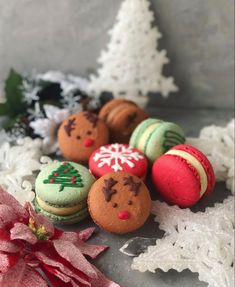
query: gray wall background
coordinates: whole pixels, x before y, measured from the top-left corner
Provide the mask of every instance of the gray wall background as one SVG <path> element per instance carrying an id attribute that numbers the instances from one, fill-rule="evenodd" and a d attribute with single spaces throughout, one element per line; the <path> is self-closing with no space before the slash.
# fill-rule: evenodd
<path id="1" fill-rule="evenodd" d="M 106 45 L 109 39 L 106 33 L 113 25 L 121 2 L 120 0 L 30 0 L 0 0 L 0 82 L 6 77 L 10 67 L 13 67 L 20 72 L 31 72 L 33 68 L 41 72 L 51 69 L 59 69 L 64 71 L 86 76 L 97 68 L 96 60 L 102 50 Z M 230 0 L 151 0 L 156 17 L 156 22 L 163 34 L 160 46 L 167 49 L 171 62 L 165 69 L 165 73 L 174 76 L 180 89 L 178 94 L 172 94 L 166 101 L 155 95 L 151 95 L 150 103 L 160 106 L 171 106 L 201 108 L 232 108 L 234 103 L 234 2 Z"/>

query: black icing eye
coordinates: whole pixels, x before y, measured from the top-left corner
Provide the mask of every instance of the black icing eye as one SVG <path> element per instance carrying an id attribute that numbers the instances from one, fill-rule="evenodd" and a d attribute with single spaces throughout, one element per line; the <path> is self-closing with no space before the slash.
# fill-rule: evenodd
<path id="1" fill-rule="evenodd" d="M 75 137 L 79 140 L 81 139 L 81 136 L 77 135 L 79 136 Z"/>
<path id="2" fill-rule="evenodd" d="M 118 206 L 118 204 L 117 203 L 113 203 L 112 207 L 115 208 L 119 207 Z"/>
<path id="3" fill-rule="evenodd" d="M 87 135 L 91 135 L 92 133 L 89 129 L 87 132 Z"/>
<path id="4" fill-rule="evenodd" d="M 128 202 L 128 205 L 132 205 L 133 203 L 130 199 Z"/>

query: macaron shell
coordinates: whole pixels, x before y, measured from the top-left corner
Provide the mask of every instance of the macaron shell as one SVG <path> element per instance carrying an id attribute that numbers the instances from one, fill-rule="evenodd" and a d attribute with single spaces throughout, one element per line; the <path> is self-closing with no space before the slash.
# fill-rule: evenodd
<path id="1" fill-rule="evenodd" d="M 60 162 L 49 164 L 49 165 L 43 168 L 36 179 L 35 185 L 35 189 L 36 195 L 40 197 L 44 201 L 49 204 L 56 205 L 69 206 L 73 206 L 87 198 L 88 193 L 90 188 L 94 181 L 94 177 L 90 173 L 87 168 L 81 165 L 77 164 L 73 162 L 69 162 L 79 173 L 81 177 L 83 183 L 83 187 L 66 187 L 60 192 L 60 184 L 54 184 L 44 183 L 44 180 L 48 179 L 49 175 L 56 170 L 64 163 Z"/>
<path id="2" fill-rule="evenodd" d="M 181 143 L 184 143 L 185 139 L 183 130 L 177 125 L 173 123 L 169 122 L 162 122 L 161 125 L 157 126 L 155 130 L 152 134 L 147 140 L 145 150 L 144 152 L 150 161 L 151 162 L 153 162 L 168 150 L 172 147 Z"/>
<path id="3" fill-rule="evenodd" d="M 213 168 L 210 162 L 206 156 L 204 154 L 194 147 L 189 145 L 183 144 L 182 145 L 178 145 L 173 148 L 173 149 L 177 150 L 181 150 L 189 153 L 197 159 L 202 165 L 207 175 L 208 185 L 207 183 L 207 188 L 204 194 L 202 195 L 205 196 L 209 194 L 209 193 L 213 191 L 215 184 L 215 176 Z"/>
<path id="4" fill-rule="evenodd" d="M 95 223 L 104 229 L 108 231 L 113 233 L 122 234 L 133 231 L 137 229 L 142 226 L 147 219 L 150 213 L 151 205 L 151 200 L 148 189 L 140 179 L 128 173 L 122 172 L 118 172 L 116 173 L 109 173 L 105 175 L 96 181 L 93 185 L 89 194 L 88 199 L 88 206 L 90 214 Z M 113 187 L 117 192 L 113 194 L 111 199 L 108 203 L 105 199 L 103 189 L 105 185 L 105 180 L 109 180 L 111 178 L 118 182 Z M 135 182 L 141 182 L 141 187 L 137 196 L 136 196 L 129 190 L 129 186 L 123 184 L 123 179 L 130 176 L 133 178 Z M 130 214 L 130 218 L 126 220 L 121 220 L 118 216 L 119 212 L 128 211 Z M 128 203 L 131 199 L 132 204 L 128 206 Z M 118 206 L 113 207 L 114 203 Z"/>
<path id="5" fill-rule="evenodd" d="M 39 206 L 36 200 L 34 203 L 36 211 L 42 214 L 51 219 L 51 220 L 54 224 L 63 225 L 67 225 L 74 224 L 81 221 L 87 217 L 89 213 L 87 208 L 85 208 L 72 215 L 68 216 L 63 216 L 55 215 L 46 211 Z"/>
<path id="6" fill-rule="evenodd" d="M 49 213 L 51 213 L 55 215 L 64 216 L 66 216 L 74 214 L 80 211 L 86 207 L 87 205 L 85 200 L 80 202 L 78 204 L 71 207 L 57 207 L 50 205 L 42 200 L 38 197 L 36 197 L 37 204 L 44 210 Z"/>
<path id="7" fill-rule="evenodd" d="M 63 155 L 66 159 L 71 160 L 77 162 L 87 162 L 92 152 L 99 147 L 108 143 L 109 141 L 109 131 L 107 127 L 104 122 L 100 119 L 97 120 L 95 126 L 84 116 L 85 112 L 80 112 L 72 115 L 68 118 L 63 121 L 58 131 L 58 141 L 60 149 Z M 75 122 L 73 129 L 69 137 L 66 131 L 66 127 L 71 120 L 74 120 Z M 92 140 L 93 142 L 91 146 L 86 146 L 85 143 L 86 140 Z"/>
<path id="8" fill-rule="evenodd" d="M 171 204 L 176 204 L 182 207 L 189 207 L 194 205 L 200 198 L 200 192 L 201 188 L 199 175 L 194 167 L 188 164 L 186 160 L 177 156 L 171 155 L 163 155 L 158 159 L 154 162 L 152 170 L 152 180 L 155 186 L 157 191 L 165 198 L 165 200 Z"/>
<path id="9" fill-rule="evenodd" d="M 143 121 L 136 127 L 131 136 L 130 141 L 130 145 L 134 147 L 137 147 L 137 145 L 141 136 L 144 132 L 149 126 L 158 122 L 160 122 L 161 121 L 156 119 L 150 118 Z"/>
<path id="10" fill-rule="evenodd" d="M 126 162 L 122 163 L 120 158 L 118 159 L 118 163 L 121 167 L 122 169 L 118 171 L 121 171 L 128 172 L 139 177 L 139 178 L 144 179 L 146 175 L 148 167 L 148 162 L 144 154 L 138 150 L 125 144 L 111 144 L 113 145 L 108 145 L 104 146 L 104 148 L 108 148 L 117 145 L 118 149 L 122 147 L 132 149 L 135 154 L 139 154 L 142 158 L 139 158 L 137 161 L 134 157 L 127 159 L 133 163 L 133 166 L 131 166 Z M 94 151 L 89 160 L 89 168 L 92 174 L 97 178 L 98 178 L 110 172 L 114 172 L 115 170 L 113 166 L 114 164 L 115 166 L 115 160 L 113 159 L 111 160 L 110 165 L 106 164 L 105 164 L 101 167 L 99 166 L 100 160 L 95 161 L 94 159 L 95 155 L 100 153 L 100 147 L 98 150 Z M 122 151 L 119 151 L 120 155 L 121 155 Z M 127 152 L 123 152 L 123 153 L 128 154 Z M 107 151 L 106 154 L 108 154 Z"/>
<path id="11" fill-rule="evenodd" d="M 140 109 L 139 107 L 125 103 L 121 109 L 120 110 L 118 106 L 117 108 L 117 112 L 115 114 L 114 112 L 112 117 L 108 116 L 107 120 L 107 124 L 110 130 L 110 136 L 111 142 L 128 143 L 131 135 L 133 131 L 139 123 L 148 117 L 147 113 Z M 135 119 L 133 123 L 130 123 L 128 127 L 127 125 L 127 121 L 129 116 L 133 116 L 131 115 L 135 115 Z"/>
<path id="12" fill-rule="evenodd" d="M 106 121 L 106 119 L 108 115 L 112 110 L 114 108 L 121 104 L 126 103 L 128 103 L 132 105 L 136 106 L 136 104 L 134 102 L 123 99 L 114 99 L 110 101 L 104 105 L 101 109 L 99 113 L 99 118 L 100 118 L 105 121 Z"/>

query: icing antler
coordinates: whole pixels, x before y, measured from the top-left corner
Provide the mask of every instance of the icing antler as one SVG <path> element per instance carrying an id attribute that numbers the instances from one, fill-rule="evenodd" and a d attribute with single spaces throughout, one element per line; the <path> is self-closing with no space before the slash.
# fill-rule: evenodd
<path id="1" fill-rule="evenodd" d="M 96 127 L 96 126 L 98 119 L 97 115 L 94 114 L 90 112 L 84 112 L 84 115 L 88 121 L 92 124 L 93 128 Z"/>
<path id="2" fill-rule="evenodd" d="M 130 191 L 134 193 L 133 194 L 136 196 L 138 195 L 141 184 L 141 182 L 134 182 L 133 178 L 134 177 L 131 176 L 123 178 L 124 184 L 125 185 L 129 185 L 130 187 Z"/>
<path id="3" fill-rule="evenodd" d="M 102 190 L 104 194 L 105 198 L 105 199 L 108 203 L 111 199 L 112 195 L 116 193 L 117 191 L 114 189 L 112 189 L 114 185 L 118 184 L 116 183 L 118 182 L 113 179 L 114 178 L 111 178 L 104 180 L 104 183 L 105 185 Z"/>
<path id="4" fill-rule="evenodd" d="M 71 133 L 75 128 L 75 120 L 76 120 L 74 117 L 73 119 L 70 119 L 68 120 L 68 124 L 66 125 L 64 125 L 64 129 L 67 134 L 70 138 L 71 134 Z"/>

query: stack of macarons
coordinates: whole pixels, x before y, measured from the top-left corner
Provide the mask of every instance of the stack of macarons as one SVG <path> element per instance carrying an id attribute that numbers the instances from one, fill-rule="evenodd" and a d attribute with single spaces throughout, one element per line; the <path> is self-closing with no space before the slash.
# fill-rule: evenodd
<path id="1" fill-rule="evenodd" d="M 149 118 L 146 112 L 140 108 L 133 102 L 122 99 L 114 99 L 102 107 L 98 115 L 90 112 L 78 112 L 63 121 L 58 131 L 58 141 L 62 154 L 69 162 L 57 162 L 44 167 L 37 177 L 35 187 L 36 197 L 35 202 L 36 210 L 48 216 L 57 224 L 71 224 L 79 221 L 86 217 L 89 212 L 94 222 L 102 228 L 110 232 L 122 234 L 133 231 L 142 226 L 150 214 L 151 202 L 150 193 L 144 182 L 147 174 L 151 172 L 151 178 L 157 192 L 170 204 L 176 204 L 182 207 L 188 207 L 193 205 L 213 191 L 215 178 L 212 166 L 204 154 L 195 148 L 185 144 L 185 134 L 181 127 L 175 123 L 153 118 Z"/>

